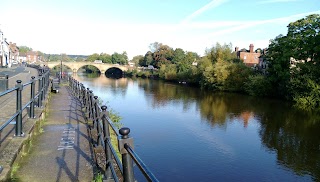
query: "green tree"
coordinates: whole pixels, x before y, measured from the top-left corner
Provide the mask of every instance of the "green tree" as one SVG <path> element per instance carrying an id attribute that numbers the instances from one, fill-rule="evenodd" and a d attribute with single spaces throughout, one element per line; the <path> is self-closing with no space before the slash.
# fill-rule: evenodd
<path id="1" fill-rule="evenodd" d="M 87 56 L 89 57 L 85 60 L 89 62 L 94 62 L 95 60 L 99 60 L 99 54 L 95 53 L 89 56 Z"/>
<path id="2" fill-rule="evenodd" d="M 112 63 L 112 59 L 111 55 L 110 55 L 106 53 L 101 53 L 98 58 L 100 61 L 101 59 L 103 63 Z"/>
<path id="3" fill-rule="evenodd" d="M 167 45 L 163 45 L 161 44 L 158 48 L 153 54 L 154 66 L 159 68 L 162 64 L 170 64 L 173 57 L 173 49 Z"/>
<path id="4" fill-rule="evenodd" d="M 25 46 L 19 46 L 19 53 L 22 54 L 20 53 L 24 54 L 28 52 L 34 50 L 32 48 Z"/>
<path id="5" fill-rule="evenodd" d="M 220 43 L 216 43 L 216 45 L 209 49 L 207 49 L 205 53 L 208 58 L 214 63 L 219 61 L 231 61 L 237 58 L 235 52 L 232 51 L 232 44 L 225 44 L 221 45 Z"/>
<path id="6" fill-rule="evenodd" d="M 142 61 L 144 57 L 145 56 L 139 55 L 135 56 L 134 56 L 131 61 L 132 62 L 137 66 L 140 65 L 140 61 Z"/>
<path id="7" fill-rule="evenodd" d="M 225 90 L 225 83 L 230 74 L 230 70 L 229 68 L 232 64 L 232 62 L 236 57 L 235 53 L 233 52 L 231 48 L 232 44 L 226 45 L 227 44 L 222 45 L 218 43 L 217 42 L 215 46 L 211 48 L 206 50 L 206 53 L 205 58 L 201 61 L 199 69 L 201 70 L 203 74 L 201 80 L 201 86 L 207 88 L 217 90 Z"/>
<path id="8" fill-rule="evenodd" d="M 318 14 L 313 14 L 306 17 L 291 23 L 288 26 L 288 32 L 287 37 L 290 41 L 289 47 L 292 48 L 292 57 L 299 60 L 305 60 L 310 59 L 311 62 L 320 60 L 320 33 L 319 35 L 320 29 L 320 15 Z"/>
<path id="9" fill-rule="evenodd" d="M 273 40 L 270 43 L 266 57 L 269 62 L 268 77 L 270 81 L 273 92 L 273 95 L 275 95 L 295 101 L 297 107 L 307 110 L 319 108 L 320 104 L 319 84 L 320 84 L 319 76 L 320 76 L 319 58 L 320 47 L 319 43 L 320 39 L 320 17 L 317 13 L 288 24 L 288 32 L 286 36 L 280 35 Z M 298 61 L 299 63 L 292 67 L 290 65 L 290 58 Z"/>
<path id="10" fill-rule="evenodd" d="M 128 59 L 127 54 L 125 51 L 121 54 L 120 54 L 116 52 L 112 54 L 111 59 L 111 60 L 113 64 L 117 64 L 124 65 L 128 63 Z"/>
<path id="11" fill-rule="evenodd" d="M 290 78 L 290 62 L 291 52 L 289 47 L 288 46 L 290 43 L 287 38 L 286 36 L 280 35 L 273 40 L 271 40 L 268 48 L 268 52 L 266 56 L 267 61 L 269 62 L 268 71 L 268 78 L 273 89 L 271 90 L 272 92 L 268 95 L 284 98 L 288 95 L 286 86 L 288 85 Z"/>
<path id="12" fill-rule="evenodd" d="M 145 55 L 143 60 L 144 61 L 139 64 L 142 66 L 146 66 L 150 65 L 154 62 L 153 57 L 153 53 L 150 51 L 148 51 Z"/>
<path id="13" fill-rule="evenodd" d="M 176 64 L 180 62 L 184 62 L 183 61 L 185 58 L 185 52 L 184 50 L 180 48 L 176 48 L 173 53 L 173 56 L 172 63 Z"/>

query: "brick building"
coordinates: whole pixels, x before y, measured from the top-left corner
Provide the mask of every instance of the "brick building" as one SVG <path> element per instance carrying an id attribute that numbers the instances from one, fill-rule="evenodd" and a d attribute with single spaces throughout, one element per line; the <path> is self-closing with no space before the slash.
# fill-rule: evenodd
<path id="1" fill-rule="evenodd" d="M 19 49 L 17 45 L 15 44 L 17 43 L 14 43 L 10 42 L 9 44 L 10 54 L 10 58 L 12 61 L 19 62 Z"/>
<path id="2" fill-rule="evenodd" d="M 261 56 L 262 52 L 261 48 L 254 51 L 254 45 L 252 44 L 250 44 L 249 49 L 250 50 L 242 49 L 240 51 L 238 47 L 235 48 L 235 52 L 237 53 L 237 58 L 241 59 L 246 65 L 251 66 L 259 65 L 259 57 Z"/>
<path id="3" fill-rule="evenodd" d="M 29 63 L 34 63 L 40 61 L 42 58 L 43 57 L 39 55 L 37 51 L 28 51 L 26 54 L 26 61 Z"/>

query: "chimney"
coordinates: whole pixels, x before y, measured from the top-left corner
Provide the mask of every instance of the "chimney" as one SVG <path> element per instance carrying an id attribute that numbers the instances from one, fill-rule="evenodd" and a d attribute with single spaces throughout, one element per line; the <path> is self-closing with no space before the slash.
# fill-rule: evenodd
<path id="1" fill-rule="evenodd" d="M 239 47 L 235 47 L 235 52 L 238 52 L 239 51 Z"/>
<path id="2" fill-rule="evenodd" d="M 254 44 L 250 44 L 249 49 L 251 54 L 252 53 L 253 53 L 254 46 L 252 45 Z"/>

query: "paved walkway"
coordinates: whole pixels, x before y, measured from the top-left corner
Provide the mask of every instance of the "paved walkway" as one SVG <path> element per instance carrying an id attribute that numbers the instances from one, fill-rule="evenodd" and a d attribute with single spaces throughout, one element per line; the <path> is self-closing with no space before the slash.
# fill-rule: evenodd
<path id="1" fill-rule="evenodd" d="M 59 93 L 53 93 L 49 103 L 49 111 L 43 129 L 44 130 L 33 142 L 31 152 L 22 161 L 16 175 L 18 181 L 34 182 L 43 181 L 49 182 L 82 181 L 92 181 L 93 177 L 93 155 L 89 143 L 89 139 L 87 135 L 87 128 L 82 113 L 79 101 L 74 98 L 66 87 L 62 86 L 59 91 Z"/>

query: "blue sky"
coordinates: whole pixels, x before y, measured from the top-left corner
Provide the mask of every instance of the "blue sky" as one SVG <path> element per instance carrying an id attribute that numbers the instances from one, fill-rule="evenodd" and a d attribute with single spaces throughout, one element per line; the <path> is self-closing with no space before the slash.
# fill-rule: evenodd
<path id="1" fill-rule="evenodd" d="M 127 51 L 130 58 L 139 54 L 144 55 L 149 49 L 149 44 L 157 41 L 175 48 L 182 48 L 187 51 L 194 51 L 203 56 L 205 49 L 213 46 L 216 42 L 223 43 L 232 43 L 233 47 L 237 46 L 249 49 L 249 44 L 254 44 L 256 48 L 263 48 L 268 46 L 269 40 L 280 34 L 286 34 L 288 24 L 313 13 L 320 14 L 320 0 L 314 0 L 186 0 L 50 0 L 0 0 L 0 27 L 8 41 L 14 42 L 18 45 L 25 45 L 46 53 L 60 53 L 89 55 L 95 53 L 110 53 Z"/>

